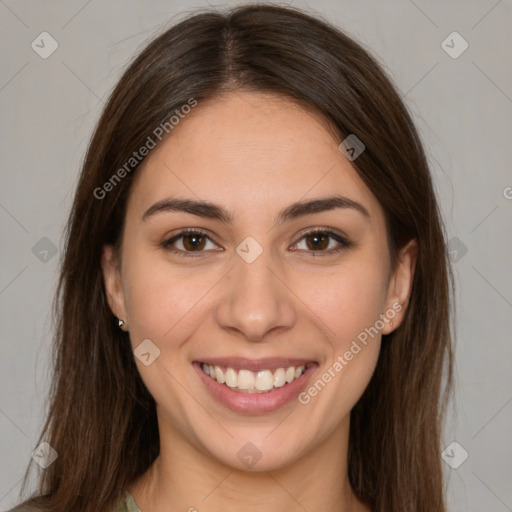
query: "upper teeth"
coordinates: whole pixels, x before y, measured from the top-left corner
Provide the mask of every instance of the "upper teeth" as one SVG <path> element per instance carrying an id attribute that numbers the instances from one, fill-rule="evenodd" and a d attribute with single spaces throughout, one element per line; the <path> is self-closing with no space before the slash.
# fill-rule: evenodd
<path id="1" fill-rule="evenodd" d="M 281 387 L 286 383 L 290 383 L 301 376 L 305 370 L 305 365 L 297 366 L 292 366 L 285 368 L 278 368 L 273 372 L 270 370 L 263 370 L 255 372 L 244 369 L 236 370 L 229 367 L 224 371 L 218 366 L 208 365 L 203 363 L 202 368 L 205 373 L 222 384 L 224 384 L 236 391 L 247 392 L 269 391 L 275 388 Z"/>

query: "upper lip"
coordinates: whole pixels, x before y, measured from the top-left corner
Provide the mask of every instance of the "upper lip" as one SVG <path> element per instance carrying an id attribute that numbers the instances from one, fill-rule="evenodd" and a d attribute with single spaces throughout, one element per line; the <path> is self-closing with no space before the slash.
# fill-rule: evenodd
<path id="1" fill-rule="evenodd" d="M 221 358 L 206 358 L 195 361 L 198 363 L 203 363 L 214 366 L 225 367 L 236 369 L 245 369 L 254 371 L 259 370 L 275 370 L 279 368 L 284 368 L 292 366 L 299 366 L 311 364 L 316 364 L 316 362 L 310 359 L 296 358 L 288 358 L 278 357 L 254 359 L 250 359 L 238 357 L 225 357 Z"/>

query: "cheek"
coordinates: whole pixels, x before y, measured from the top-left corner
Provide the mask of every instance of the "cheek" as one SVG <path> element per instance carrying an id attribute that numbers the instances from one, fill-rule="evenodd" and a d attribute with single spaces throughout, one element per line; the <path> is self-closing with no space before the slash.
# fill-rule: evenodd
<path id="1" fill-rule="evenodd" d="M 159 350 L 158 356 L 148 367 L 136 360 L 140 375 L 151 394 L 158 404 L 165 404 L 162 409 L 176 411 L 174 417 L 186 418 L 187 413 L 186 403 L 179 399 L 183 391 L 181 383 L 186 381 L 189 369 L 181 348 L 198 328 L 198 319 L 203 317 L 205 305 L 204 294 L 214 286 L 214 278 L 206 276 L 200 271 L 188 272 L 183 269 L 174 268 L 163 258 L 147 251 L 138 250 L 126 250 L 126 257 L 123 261 L 125 285 L 125 298 L 131 343 L 134 350 L 145 340 L 149 339 Z"/>
<path id="2" fill-rule="evenodd" d="M 313 278 L 305 278 L 299 288 L 297 295 L 304 298 L 306 303 L 323 322 L 325 329 L 333 347 L 338 352 L 366 329 L 374 326 L 383 310 L 385 303 L 387 283 L 382 268 L 376 266 L 360 264 L 340 267 L 338 272 L 323 276 L 317 275 Z"/>
<path id="3" fill-rule="evenodd" d="M 322 329 L 329 346 L 328 353 L 311 384 L 299 397 L 299 402 L 305 406 L 309 419 L 319 431 L 330 432 L 338 426 L 341 419 L 347 417 L 365 390 L 374 372 L 379 357 L 381 342 L 380 329 L 376 328 L 384 303 L 384 282 L 379 272 L 365 272 L 355 270 L 339 272 L 335 278 L 316 281 L 316 286 L 310 289 L 310 304 L 314 304 L 314 314 L 322 320 Z"/>
<path id="4" fill-rule="evenodd" d="M 189 316 L 193 317 L 197 309 L 201 307 L 201 299 L 206 291 L 212 287 L 214 283 L 199 270 L 192 272 L 170 266 L 163 258 L 141 252 L 133 251 L 125 262 L 125 296 L 127 316 L 130 320 L 130 332 L 133 337 L 140 338 L 148 338 L 162 341 L 177 331 L 182 331 L 186 323 L 185 319 Z"/>

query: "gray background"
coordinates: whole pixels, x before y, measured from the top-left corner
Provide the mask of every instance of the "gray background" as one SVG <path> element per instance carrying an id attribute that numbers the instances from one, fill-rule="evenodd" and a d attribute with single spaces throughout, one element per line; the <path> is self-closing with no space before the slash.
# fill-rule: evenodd
<path id="1" fill-rule="evenodd" d="M 512 285 L 511 258 L 512 174 L 510 170 L 512 137 L 512 71 L 510 65 L 512 2 L 504 0 L 443 1 L 397 0 L 387 2 L 319 0 L 315 2 L 290 2 L 294 6 L 312 9 L 345 30 L 373 51 L 392 76 L 416 120 L 430 159 L 453 253 L 457 283 L 457 391 L 442 447 L 459 442 L 445 457 L 456 469 L 443 462 L 448 479 L 451 511 L 512 512 L 512 373 L 509 366 L 512 360 Z M 62 244 L 62 232 L 86 146 L 105 100 L 129 60 L 165 22 L 176 21 L 196 7 L 207 7 L 206 2 L 158 1 L 151 2 L 82 0 L 43 2 L 0 0 L 0 106 L 1 110 L 0 227 L 1 253 L 0 278 L 1 373 L 0 402 L 0 510 L 7 510 L 16 503 L 23 473 L 31 457 L 43 419 L 49 379 L 48 362 L 52 328 L 50 310 Z M 44 60 L 30 45 L 45 30 L 59 43 L 56 51 Z M 456 30 L 470 46 L 456 59 L 444 51 L 461 52 L 463 41 L 446 37 Z M 464 448 L 470 456 L 460 465 Z M 232 4 L 211 1 L 211 5 L 228 6 Z"/>

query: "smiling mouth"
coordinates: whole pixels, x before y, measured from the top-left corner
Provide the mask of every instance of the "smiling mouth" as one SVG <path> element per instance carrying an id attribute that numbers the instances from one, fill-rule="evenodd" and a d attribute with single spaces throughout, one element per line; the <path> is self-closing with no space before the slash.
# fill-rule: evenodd
<path id="1" fill-rule="evenodd" d="M 202 371 L 212 379 L 236 392 L 254 394 L 269 393 L 277 389 L 287 385 L 300 378 L 313 363 L 309 363 L 298 366 L 289 366 L 277 368 L 274 370 L 266 369 L 257 371 L 253 371 L 245 369 L 236 369 L 229 367 L 223 367 L 201 363 Z"/>

